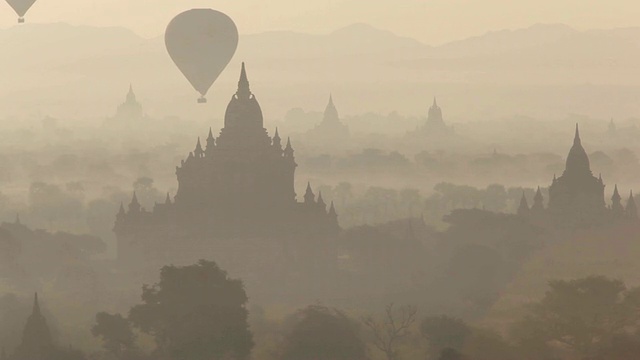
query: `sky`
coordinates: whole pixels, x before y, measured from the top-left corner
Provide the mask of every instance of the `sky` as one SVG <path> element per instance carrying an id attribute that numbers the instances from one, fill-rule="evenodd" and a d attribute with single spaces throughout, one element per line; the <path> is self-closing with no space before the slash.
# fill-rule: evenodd
<path id="1" fill-rule="evenodd" d="M 640 3 L 634 0 L 299 0 L 66 0 L 38 0 L 27 15 L 27 21 L 39 23 L 64 22 L 76 25 L 111 26 L 126 27 L 145 37 L 153 37 L 161 35 L 170 19 L 180 12 L 192 8 L 210 7 L 225 12 L 235 20 L 242 34 L 281 30 L 311 33 L 329 33 L 344 26 L 362 22 L 434 45 L 477 35 L 496 30 L 521 28 L 540 23 L 563 23 L 579 29 L 625 27 L 640 26 Z M 3 3 L 0 12 L 0 27 L 12 26 L 16 20 L 11 8 Z"/>

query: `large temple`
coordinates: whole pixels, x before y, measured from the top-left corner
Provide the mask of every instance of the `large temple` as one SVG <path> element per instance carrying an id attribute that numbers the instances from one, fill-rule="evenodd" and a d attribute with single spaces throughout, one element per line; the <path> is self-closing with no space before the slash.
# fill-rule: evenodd
<path id="1" fill-rule="evenodd" d="M 605 185 L 601 176 L 596 177 L 592 173 L 588 156 L 582 145 L 578 125 L 576 125 L 574 140 L 566 160 L 565 170 L 559 178 L 554 175 L 552 183 L 549 188 L 549 200 L 546 209 L 542 193 L 539 187 L 536 193 L 533 206 L 529 208 L 527 201 L 523 194 L 518 211 L 518 215 L 528 217 L 535 221 L 562 227 L 579 227 L 600 224 L 604 222 L 619 219 L 637 220 L 637 211 L 632 192 L 624 208 L 616 185 L 614 189 L 611 206 L 607 206 L 605 202 Z"/>
<path id="2" fill-rule="evenodd" d="M 127 210 L 122 205 L 113 228 L 117 236 L 118 258 L 122 263 L 135 264 L 146 262 L 161 264 L 188 262 L 207 257 L 217 261 L 236 259 L 240 262 L 251 262 L 255 260 L 237 258 L 244 252 L 263 252 L 262 259 L 270 257 L 269 253 L 281 256 L 292 256 L 300 244 L 321 243 L 339 232 L 336 212 L 332 204 L 325 204 L 321 194 L 316 195 L 308 184 L 302 203 L 297 201 L 294 186 L 296 165 L 293 146 L 288 138 L 284 147 L 278 131 L 271 138 L 264 127 L 261 108 L 250 89 L 246 71 L 243 63 L 237 91 L 232 97 L 225 114 L 224 127 L 216 139 L 211 129 L 204 143 L 198 138 L 195 148 L 176 169 L 178 189 L 173 200 L 168 194 L 164 204 L 158 204 L 150 211 L 145 210 L 138 201 L 135 192 Z M 239 250 L 243 246 L 248 249 Z"/>

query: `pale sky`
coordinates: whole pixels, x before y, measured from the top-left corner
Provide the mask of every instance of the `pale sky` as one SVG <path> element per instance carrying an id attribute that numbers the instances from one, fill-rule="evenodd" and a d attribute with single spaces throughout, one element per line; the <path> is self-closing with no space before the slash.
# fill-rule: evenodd
<path id="1" fill-rule="evenodd" d="M 38 0 L 27 16 L 27 21 L 35 23 L 56 22 L 101 26 L 120 26 L 128 28 L 145 37 L 161 36 L 166 25 L 175 14 L 191 8 L 208 7 L 225 12 L 235 20 L 242 34 L 276 30 L 289 30 L 312 33 L 327 33 L 352 23 L 363 22 L 392 31 L 400 35 L 412 37 L 428 44 L 437 44 L 476 35 L 480 35 L 488 31 L 526 27 L 536 23 L 563 23 L 579 29 L 640 26 L 640 3 L 636 0 L 216 0 Z M 16 20 L 12 11 L 3 1 L 0 8 L 0 23 L 3 28 L 13 25 Z"/>

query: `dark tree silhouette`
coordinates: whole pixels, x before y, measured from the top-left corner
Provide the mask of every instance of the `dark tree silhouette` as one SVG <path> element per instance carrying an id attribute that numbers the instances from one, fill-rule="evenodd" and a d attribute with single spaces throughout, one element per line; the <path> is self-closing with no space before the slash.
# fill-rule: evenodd
<path id="1" fill-rule="evenodd" d="M 550 343 L 560 344 L 583 357 L 595 356 L 602 349 L 611 348 L 611 345 L 631 332 L 640 330 L 638 324 L 640 317 L 640 288 L 627 290 L 623 282 L 599 276 L 593 276 L 569 281 L 558 280 L 549 282 L 550 288 L 540 302 L 534 305 L 530 314 L 512 327 L 512 336 L 524 353 L 550 351 L 547 347 Z M 624 342 L 626 347 L 630 342 Z"/>
<path id="2" fill-rule="evenodd" d="M 119 358 L 125 353 L 134 351 L 136 347 L 135 344 L 135 335 L 131 328 L 128 320 L 124 318 L 119 314 L 112 315 L 104 312 L 96 313 L 96 323 L 92 328 L 92 334 L 97 337 L 101 337 L 104 349 L 109 353 L 114 355 Z"/>
<path id="3" fill-rule="evenodd" d="M 457 350 L 450 348 L 446 348 L 441 351 L 439 358 L 438 356 L 438 360 L 466 360 L 467 358 L 461 353 Z"/>
<path id="4" fill-rule="evenodd" d="M 297 314 L 295 324 L 285 342 L 281 359 L 286 360 L 361 360 L 366 359 L 366 346 L 359 336 L 356 326 L 345 314 L 337 310 L 319 306 L 309 306 Z"/>
<path id="5" fill-rule="evenodd" d="M 461 351 L 467 339 L 473 331 L 461 320 L 445 316 L 438 316 L 436 317 L 428 317 L 423 320 L 420 327 L 422 333 L 427 339 L 431 352 L 435 354 L 442 353 L 445 349 Z"/>
<path id="6" fill-rule="evenodd" d="M 129 320 L 142 331 L 155 337 L 159 354 L 175 359 L 203 360 L 218 359 L 230 356 L 236 359 L 247 359 L 253 346 L 253 341 L 247 320 L 248 312 L 245 306 L 248 300 L 241 280 L 230 279 L 225 271 L 221 270 L 214 262 L 202 260 L 196 264 L 184 267 L 166 266 L 162 268 L 159 282 L 153 286 L 144 286 L 142 295 L 143 303 L 132 308 L 129 315 Z"/>
<path id="7" fill-rule="evenodd" d="M 372 316 L 363 319 L 364 324 L 370 329 L 373 335 L 374 345 L 377 349 L 384 353 L 388 360 L 394 360 L 398 358 L 396 346 L 399 341 L 410 333 L 410 329 L 416 319 L 417 308 L 414 306 L 404 306 L 394 310 L 394 304 L 392 303 L 385 307 L 384 319 L 380 321 L 375 320 Z"/>

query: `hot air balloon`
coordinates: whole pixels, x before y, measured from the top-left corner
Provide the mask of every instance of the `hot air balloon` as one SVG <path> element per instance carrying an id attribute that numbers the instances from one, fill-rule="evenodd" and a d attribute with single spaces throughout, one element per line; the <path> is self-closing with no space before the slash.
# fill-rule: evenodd
<path id="1" fill-rule="evenodd" d="M 24 23 L 24 17 L 27 12 L 35 2 L 37 0 L 6 0 L 8 4 L 12 7 L 18 16 L 19 16 L 18 23 Z"/>
<path id="2" fill-rule="evenodd" d="M 237 48 L 238 40 L 238 30 L 231 18 L 221 12 L 211 9 L 192 9 L 177 15 L 169 24 L 165 33 L 165 44 L 170 57 L 194 88 L 201 94 L 198 103 L 206 103 L 205 95 L 232 58 Z"/>

